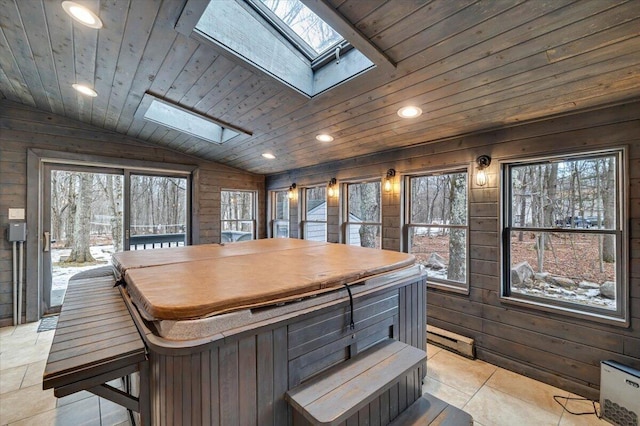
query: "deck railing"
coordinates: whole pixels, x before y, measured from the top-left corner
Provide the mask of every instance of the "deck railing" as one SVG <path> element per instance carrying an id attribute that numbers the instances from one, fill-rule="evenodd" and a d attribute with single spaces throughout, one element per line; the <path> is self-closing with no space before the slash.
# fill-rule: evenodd
<path id="1" fill-rule="evenodd" d="M 173 234 L 160 234 L 142 235 L 130 236 L 130 250 L 137 250 L 172 247 L 184 246 L 186 234 L 184 233 L 177 233 Z"/>

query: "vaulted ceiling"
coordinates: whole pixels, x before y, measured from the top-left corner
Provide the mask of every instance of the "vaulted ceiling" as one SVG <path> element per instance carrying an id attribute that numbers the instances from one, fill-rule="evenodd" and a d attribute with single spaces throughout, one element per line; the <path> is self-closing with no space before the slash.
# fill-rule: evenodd
<path id="1" fill-rule="evenodd" d="M 187 0 L 76 0 L 96 12 L 105 24 L 101 30 L 87 28 L 72 20 L 63 10 L 59 0 L 0 0 L 0 97 L 189 154 L 258 173 L 268 174 L 435 140 L 640 97 L 640 1 L 602 0 L 303 0 L 312 9 L 330 11 L 325 21 L 366 39 L 397 66 L 380 67 L 310 99 L 225 52 L 176 31 L 176 24 L 187 4 Z M 146 92 L 186 108 L 252 132 L 218 145 L 145 120 L 136 112 Z M 414 119 L 401 119 L 397 114 L 398 108 L 410 104 L 421 107 L 424 115 Z M 75 82 L 93 85 L 99 96 L 92 98 L 78 93 L 70 86 Z M 314 138 L 318 133 L 330 133 L 335 141 L 323 144 Z M 264 152 L 274 153 L 276 160 L 262 158 Z"/>

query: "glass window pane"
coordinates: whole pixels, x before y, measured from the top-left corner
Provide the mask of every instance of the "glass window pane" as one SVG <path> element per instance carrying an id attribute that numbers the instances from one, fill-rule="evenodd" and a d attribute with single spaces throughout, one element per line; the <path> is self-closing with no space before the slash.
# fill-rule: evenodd
<path id="1" fill-rule="evenodd" d="M 544 232 L 526 232 L 512 231 L 510 237 L 510 252 L 511 256 L 510 275 L 511 291 L 514 293 L 610 310 L 616 310 L 616 253 L 614 249 L 609 257 L 603 258 L 602 253 L 606 252 L 606 245 L 615 245 L 615 236 L 611 234 L 562 233 Z"/>
<path id="2" fill-rule="evenodd" d="M 184 245 L 186 240 L 187 178 L 176 177 L 141 175 L 131 175 L 130 186 L 131 190 L 130 215 L 130 249 L 135 250 Z"/>
<path id="3" fill-rule="evenodd" d="M 327 223 L 314 223 L 306 222 L 305 225 L 305 230 L 304 239 L 312 241 L 322 241 L 322 242 L 326 241 L 327 231 Z"/>
<path id="4" fill-rule="evenodd" d="M 274 224 L 274 228 L 273 237 L 278 238 L 288 238 L 289 236 L 289 223 L 284 221 L 276 221 Z"/>
<path id="5" fill-rule="evenodd" d="M 554 162 L 511 166 L 511 226 L 520 227 L 543 227 L 616 229 L 616 176 L 617 162 L 615 154 L 597 157 Z"/>
<path id="6" fill-rule="evenodd" d="M 380 198 L 381 196 L 381 183 L 378 181 L 355 184 L 348 184 L 348 213 L 349 215 L 348 222 L 381 222 Z"/>
<path id="7" fill-rule="evenodd" d="M 453 173 L 441 175 L 411 177 L 411 223 L 434 224 L 447 224 L 466 225 L 467 221 L 467 173 Z"/>
<path id="8" fill-rule="evenodd" d="M 442 227 L 411 227 L 409 231 L 409 238 L 410 252 L 416 256 L 417 262 L 425 266 L 429 278 L 466 283 L 467 273 L 466 269 L 467 261 L 467 233 L 466 229 Z"/>
<path id="9" fill-rule="evenodd" d="M 246 191 L 221 191 L 221 216 L 222 220 L 253 220 L 253 214 L 254 210 L 253 205 L 253 193 Z"/>
<path id="10" fill-rule="evenodd" d="M 277 0 L 261 0 L 282 22 L 285 26 L 291 29 L 319 55 L 332 46 L 343 39 L 336 31 L 308 8 L 298 0 L 289 0 L 285 1 Z"/>
<path id="11" fill-rule="evenodd" d="M 347 225 L 347 244 L 351 245 L 381 249 L 381 226 L 377 225 L 367 225 L 353 224 L 354 223 Z"/>
<path id="12" fill-rule="evenodd" d="M 326 221 L 327 214 L 326 203 L 326 188 L 323 186 L 319 187 L 307 188 L 305 191 L 306 200 L 305 205 L 305 214 L 306 220 L 313 221 Z"/>
<path id="13" fill-rule="evenodd" d="M 275 193 L 275 205 L 274 220 L 289 220 L 289 204 L 288 191 L 279 191 Z"/>

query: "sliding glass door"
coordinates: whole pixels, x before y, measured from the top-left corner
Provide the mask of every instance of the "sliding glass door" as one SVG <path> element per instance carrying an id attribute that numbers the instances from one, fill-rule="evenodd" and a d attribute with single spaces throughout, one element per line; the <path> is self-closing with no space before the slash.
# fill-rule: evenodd
<path id="1" fill-rule="evenodd" d="M 137 250 L 183 246 L 189 243 L 190 179 L 188 174 L 176 174 L 125 169 L 51 163 L 44 165 L 42 207 L 42 277 L 43 289 L 42 293 L 43 313 L 55 312 L 62 303 L 69 278 L 77 273 L 111 265 L 111 254 L 124 250 Z"/>

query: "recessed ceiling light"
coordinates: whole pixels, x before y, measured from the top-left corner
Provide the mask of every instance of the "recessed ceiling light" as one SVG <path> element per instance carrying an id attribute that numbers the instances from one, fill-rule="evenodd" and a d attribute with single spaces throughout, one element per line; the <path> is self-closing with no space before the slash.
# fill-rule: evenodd
<path id="1" fill-rule="evenodd" d="M 84 25 L 91 28 L 97 29 L 102 28 L 103 25 L 102 22 L 98 16 L 90 10 L 85 7 L 78 4 L 72 1 L 63 1 L 61 5 L 67 14 L 68 14 L 74 19 Z"/>
<path id="2" fill-rule="evenodd" d="M 91 88 L 88 87 L 84 85 L 78 84 L 72 84 L 72 87 L 77 91 L 81 93 L 92 97 L 96 97 L 97 96 L 97 92 Z"/>
<path id="3" fill-rule="evenodd" d="M 330 142 L 334 140 L 334 139 L 331 135 L 325 134 L 318 134 L 316 137 L 317 140 L 321 142 Z"/>
<path id="4" fill-rule="evenodd" d="M 276 158 L 275 155 L 274 155 L 270 153 L 263 153 L 262 156 L 263 157 L 267 159 L 274 159 Z"/>
<path id="5" fill-rule="evenodd" d="M 401 108 L 400 108 L 397 113 L 400 117 L 405 118 L 414 118 L 419 116 L 422 114 L 422 110 L 418 107 L 414 106 L 406 106 Z"/>

